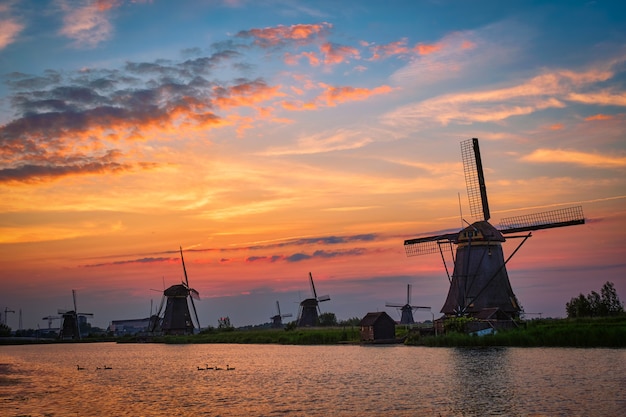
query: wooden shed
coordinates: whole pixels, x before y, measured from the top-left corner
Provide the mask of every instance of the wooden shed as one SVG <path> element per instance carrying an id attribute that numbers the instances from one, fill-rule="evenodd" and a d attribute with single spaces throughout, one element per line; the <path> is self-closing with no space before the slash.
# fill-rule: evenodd
<path id="1" fill-rule="evenodd" d="M 360 321 L 361 337 L 361 341 L 372 341 L 395 340 L 395 321 L 385 312 L 370 312 Z"/>

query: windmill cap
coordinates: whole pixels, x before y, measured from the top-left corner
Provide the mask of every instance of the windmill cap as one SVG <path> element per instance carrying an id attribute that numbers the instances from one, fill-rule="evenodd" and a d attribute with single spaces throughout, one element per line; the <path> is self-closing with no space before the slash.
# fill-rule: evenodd
<path id="1" fill-rule="evenodd" d="M 181 284 L 176 284 L 178 285 L 173 285 L 168 288 L 164 291 L 164 295 L 168 297 L 185 297 L 189 294 L 189 290 L 185 285 Z"/>
<path id="2" fill-rule="evenodd" d="M 505 240 L 501 232 L 496 229 L 496 228 L 486 221 L 478 221 L 460 231 L 456 243 L 465 243 L 471 240 L 472 243 L 477 242 L 504 242 Z"/>

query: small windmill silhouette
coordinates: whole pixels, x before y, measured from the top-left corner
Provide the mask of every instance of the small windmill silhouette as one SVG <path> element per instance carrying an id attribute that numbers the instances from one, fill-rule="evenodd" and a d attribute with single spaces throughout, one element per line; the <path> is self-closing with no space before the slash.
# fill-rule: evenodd
<path id="1" fill-rule="evenodd" d="M 390 303 L 386 303 L 386 307 L 393 307 L 398 308 L 401 312 L 401 317 L 400 324 L 413 324 L 415 323 L 413 315 L 413 311 L 430 311 L 432 307 L 421 306 L 417 306 L 411 305 L 411 284 L 407 284 L 407 300 L 405 304 Z"/>

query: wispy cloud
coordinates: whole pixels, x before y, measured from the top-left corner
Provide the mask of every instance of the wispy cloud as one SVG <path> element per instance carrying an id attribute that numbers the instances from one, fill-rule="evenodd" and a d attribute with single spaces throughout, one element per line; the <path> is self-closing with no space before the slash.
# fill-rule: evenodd
<path id="1" fill-rule="evenodd" d="M 538 163 L 565 163 L 589 167 L 614 169 L 615 168 L 622 168 L 626 167 L 626 156 L 620 156 L 604 155 L 596 153 L 586 153 L 582 152 L 557 149 L 548 149 L 542 148 L 534 151 L 530 154 L 523 157 L 523 161 Z"/>
<path id="2" fill-rule="evenodd" d="M 16 19 L 12 18 L 0 18 L 0 50 L 5 48 L 16 40 L 20 32 L 24 29 L 24 25 Z"/>
<path id="3" fill-rule="evenodd" d="M 242 38 L 248 38 L 252 39 L 254 44 L 263 48 L 274 47 L 284 45 L 288 43 L 293 43 L 297 45 L 306 45 L 328 34 L 332 27 L 330 23 L 323 22 L 318 24 L 299 24 L 288 26 L 281 25 L 274 27 L 256 28 L 240 31 L 236 36 Z"/>
<path id="4" fill-rule="evenodd" d="M 63 25 L 59 32 L 60 34 L 74 40 L 74 46 L 80 48 L 92 48 L 109 39 L 112 35 L 114 29 L 110 21 L 110 17 L 109 12 L 120 5 L 122 1 L 110 0 L 105 0 L 84 2 L 78 6 L 75 6 L 76 3 L 65 0 L 61 0 L 58 4 L 64 14 L 63 21 Z"/>
<path id="5" fill-rule="evenodd" d="M 393 125 L 421 125 L 436 122 L 442 125 L 447 125 L 451 123 L 466 124 L 478 122 L 498 122 L 514 116 L 527 115 L 546 109 L 567 107 L 567 102 L 573 100 L 590 104 L 619 104 L 622 97 L 589 92 L 596 85 L 611 79 L 616 73 L 602 66 L 578 72 L 567 70 L 558 70 L 548 71 L 510 87 L 487 89 L 469 92 L 446 94 L 399 108 L 383 116 L 383 122 Z"/>
<path id="6" fill-rule="evenodd" d="M 80 267 L 87 268 L 91 268 L 106 267 L 123 265 L 134 264 L 142 264 L 165 263 L 179 263 L 181 258 L 167 258 L 163 257 L 155 258 L 149 257 L 145 258 L 129 260 L 91 264 L 80 265 Z"/>

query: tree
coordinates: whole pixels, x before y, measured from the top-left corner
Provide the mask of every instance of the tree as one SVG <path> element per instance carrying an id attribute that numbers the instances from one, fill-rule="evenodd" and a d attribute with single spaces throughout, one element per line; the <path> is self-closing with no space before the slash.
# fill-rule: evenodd
<path id="1" fill-rule="evenodd" d="M 230 331 L 234 330 L 234 328 L 231 324 L 230 319 L 227 315 L 226 317 L 222 317 L 218 319 L 218 330 L 226 331 Z"/>
<path id="2" fill-rule="evenodd" d="M 601 289 L 601 298 L 604 306 L 606 310 L 606 315 L 618 315 L 624 312 L 624 304 L 620 300 L 614 287 L 613 283 L 607 281 Z"/>
<path id="3" fill-rule="evenodd" d="M 591 306 L 589 300 L 581 293 L 579 296 L 571 299 L 570 302 L 566 303 L 566 310 L 568 318 L 582 317 L 586 317 L 591 316 L 592 312 Z"/>
<path id="4" fill-rule="evenodd" d="M 572 298 L 566 305 L 566 310 L 568 318 L 585 317 L 601 317 L 617 315 L 624 313 L 624 306 L 618 296 L 613 283 L 607 281 L 601 288 L 600 294 L 594 291 L 585 296 L 581 293 L 578 297 Z"/>
<path id="5" fill-rule="evenodd" d="M 328 312 L 330 313 L 323 313 L 319 315 L 319 325 L 322 326 L 337 326 L 337 320 L 335 315 L 336 314 Z"/>

